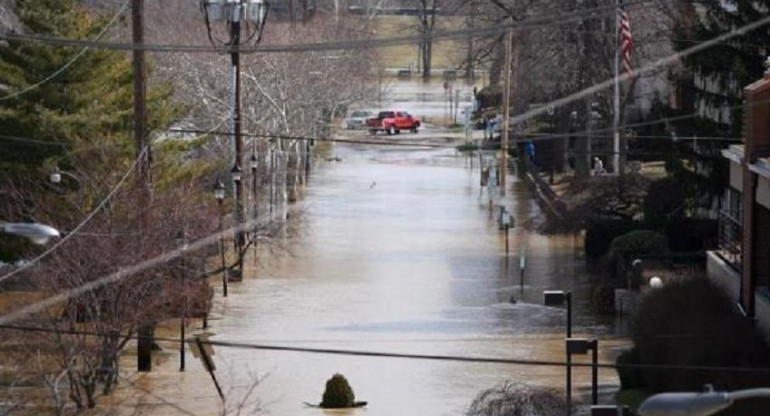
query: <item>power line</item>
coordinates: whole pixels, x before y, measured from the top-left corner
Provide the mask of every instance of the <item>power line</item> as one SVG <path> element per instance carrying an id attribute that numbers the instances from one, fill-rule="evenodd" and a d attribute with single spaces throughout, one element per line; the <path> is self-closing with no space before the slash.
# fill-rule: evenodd
<path id="1" fill-rule="evenodd" d="M 562 361 L 469 356 L 399 353 L 376 351 L 324 348 L 299 347 L 229 341 L 205 340 L 201 339 L 202 344 L 226 348 L 266 351 L 289 352 L 331 355 L 356 356 L 362 357 L 407 359 L 431 361 L 442 361 L 487 364 L 496 364 L 549 367 L 566 367 L 567 363 Z M 744 373 L 770 373 L 770 367 L 749 367 L 727 366 L 693 365 L 639 364 L 605 363 L 596 363 L 596 367 L 609 369 L 626 368 L 683 371 L 710 371 Z M 48 333 L 62 335 L 72 335 L 101 338 L 114 336 L 109 334 L 90 331 L 57 329 L 20 325 L 9 325 L 1 324 L 0 329 L 14 330 L 37 333 Z M 149 339 L 162 342 L 179 343 L 180 338 L 160 337 L 147 337 L 136 335 L 126 335 L 126 338 L 134 340 L 143 339 Z M 581 363 L 571 362 L 572 367 L 593 367 L 593 363 Z M 183 340 L 188 343 L 196 338 Z"/>
<path id="2" fill-rule="evenodd" d="M 770 15 L 761 19 L 738 28 L 734 28 L 728 32 L 681 51 L 660 59 L 652 63 L 635 70 L 635 74 L 639 76 L 652 71 L 660 67 L 676 63 L 688 56 L 697 53 L 714 45 L 744 34 L 757 29 L 770 23 Z M 512 123 L 518 124 L 538 116 L 547 112 L 549 108 L 560 107 L 585 98 L 602 91 L 612 86 L 615 81 L 615 77 L 609 79 L 586 88 L 580 91 L 550 102 L 540 108 L 530 110 L 513 118 Z M 625 73 L 618 77 L 618 82 L 628 80 L 632 77 L 629 73 Z"/>
<path id="3" fill-rule="evenodd" d="M 615 5 L 547 15 L 543 15 L 512 23 L 497 24 L 484 27 L 451 31 L 439 31 L 424 35 L 412 35 L 381 39 L 364 39 L 285 45 L 262 45 L 246 47 L 238 46 L 215 47 L 211 46 L 160 44 L 143 44 L 91 41 L 30 34 L 21 34 L 8 31 L 0 34 L 0 39 L 37 42 L 58 46 L 81 46 L 102 49 L 131 50 L 143 50 L 151 52 L 168 53 L 180 52 L 187 53 L 272 53 L 313 52 L 339 50 L 370 49 L 382 47 L 406 45 L 427 41 L 439 42 L 449 40 L 491 36 L 505 33 L 510 30 L 530 30 L 566 24 L 589 17 L 598 17 L 599 12 L 615 13 Z M 653 0 L 639 0 L 635 2 L 628 2 L 627 6 L 653 3 Z"/>
<path id="4" fill-rule="evenodd" d="M 12 141 L 21 143 L 25 143 L 37 145 L 53 146 L 57 146 L 66 147 L 67 144 L 60 142 L 54 142 L 41 140 L 37 139 L 27 138 L 12 136 L 4 135 L 0 135 L 0 140 Z"/>
<path id="5" fill-rule="evenodd" d="M 69 61 L 56 71 L 37 83 L 29 86 L 21 90 L 2 97 L 0 97 L 0 102 L 8 100 L 21 95 L 38 88 L 44 84 L 50 81 L 66 70 L 87 52 L 91 48 L 86 46 Z M 98 35 L 94 39 L 94 41 L 98 41 L 106 34 L 108 30 L 118 19 L 125 11 L 132 0 L 126 0 L 113 17 Z"/>

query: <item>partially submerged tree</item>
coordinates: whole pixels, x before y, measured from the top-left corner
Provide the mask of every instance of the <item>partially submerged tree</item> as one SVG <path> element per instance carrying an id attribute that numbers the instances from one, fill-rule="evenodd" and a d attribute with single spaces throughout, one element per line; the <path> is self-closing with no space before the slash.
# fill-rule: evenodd
<path id="1" fill-rule="evenodd" d="M 506 382 L 498 386 L 480 392 L 474 400 L 465 414 L 467 416 L 559 416 L 565 414 L 567 407 L 566 401 L 556 390 L 547 388 L 531 386 L 523 383 Z"/>

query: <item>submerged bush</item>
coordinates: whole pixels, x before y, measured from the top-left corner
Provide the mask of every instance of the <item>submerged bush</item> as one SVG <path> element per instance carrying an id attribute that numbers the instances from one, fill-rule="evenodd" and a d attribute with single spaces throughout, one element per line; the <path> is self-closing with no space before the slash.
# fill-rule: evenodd
<path id="1" fill-rule="evenodd" d="M 334 374 L 326 383 L 326 385 L 322 400 L 321 407 L 326 408 L 342 408 L 353 407 L 355 400 L 355 395 L 347 379 L 342 374 Z"/>
<path id="2" fill-rule="evenodd" d="M 504 384 L 485 390 L 477 395 L 465 416 L 563 416 L 566 412 L 567 406 L 566 401 L 559 392 L 553 389 L 531 386 L 521 383 L 504 382 Z"/>

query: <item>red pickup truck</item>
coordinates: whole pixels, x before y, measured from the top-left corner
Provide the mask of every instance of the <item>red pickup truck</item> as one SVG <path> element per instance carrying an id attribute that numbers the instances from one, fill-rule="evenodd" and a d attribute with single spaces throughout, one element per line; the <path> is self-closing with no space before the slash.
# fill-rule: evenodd
<path id="1" fill-rule="evenodd" d="M 417 130 L 421 123 L 417 118 L 404 111 L 398 110 L 386 110 L 378 113 L 377 117 L 366 119 L 366 127 L 371 134 L 375 134 L 379 131 L 385 131 L 388 135 L 399 134 L 401 130 L 409 130 L 414 133 L 417 133 Z"/>

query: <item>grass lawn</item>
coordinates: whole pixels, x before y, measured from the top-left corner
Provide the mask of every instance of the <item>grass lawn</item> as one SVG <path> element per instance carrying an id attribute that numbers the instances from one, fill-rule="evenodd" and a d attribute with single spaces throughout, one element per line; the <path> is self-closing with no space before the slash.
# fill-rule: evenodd
<path id="1" fill-rule="evenodd" d="M 417 18 L 413 16 L 389 16 L 378 16 L 375 21 L 376 25 L 375 32 L 377 38 L 389 38 L 401 36 L 407 36 L 417 34 Z M 465 58 L 465 42 L 454 40 L 434 42 L 433 51 L 432 67 L 436 69 L 455 69 Z M 414 44 L 389 47 L 379 49 L 382 63 L 384 67 L 395 68 L 408 68 L 412 62 L 416 63 L 418 54 L 418 46 Z M 460 17 L 450 16 L 438 16 L 436 22 L 436 31 L 458 30 L 462 28 L 464 19 Z"/>

